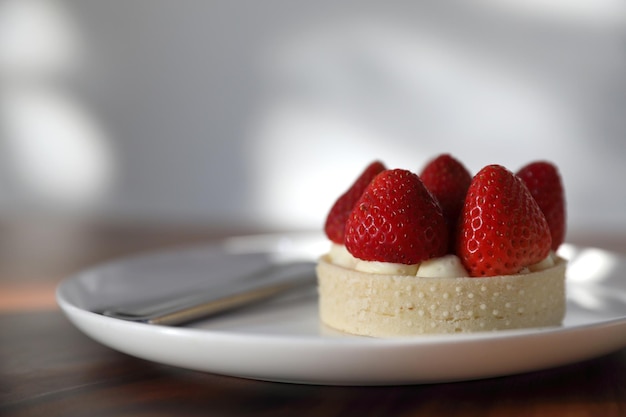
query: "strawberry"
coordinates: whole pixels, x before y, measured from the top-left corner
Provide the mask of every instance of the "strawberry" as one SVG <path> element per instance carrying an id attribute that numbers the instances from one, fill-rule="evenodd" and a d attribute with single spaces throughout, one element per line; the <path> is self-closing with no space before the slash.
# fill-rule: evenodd
<path id="1" fill-rule="evenodd" d="M 505 168 L 499 165 L 489 165 L 480 170 L 472 180 L 460 215 L 457 242 L 457 254 L 472 277 L 483 276 L 508 275 L 517 273 L 524 267 L 539 262 L 548 255 L 551 245 L 551 235 L 545 216 L 521 179 Z"/>
<path id="2" fill-rule="evenodd" d="M 380 161 L 374 161 L 367 167 L 347 191 L 338 198 L 332 207 L 326 219 L 324 230 L 328 238 L 333 242 L 339 244 L 344 244 L 345 236 L 345 224 L 347 219 L 355 204 L 360 197 L 367 186 L 376 175 L 385 170 L 385 166 Z"/>
<path id="3" fill-rule="evenodd" d="M 408 264 L 416 264 L 424 260 L 445 255 L 447 250 L 448 240 L 448 229 L 440 207 L 417 175 L 406 170 L 396 169 L 382 172 L 372 180 L 353 209 L 346 223 L 345 245 L 349 252 L 356 257 L 364 260 Z"/>
<path id="4" fill-rule="evenodd" d="M 556 251 L 564 240 L 566 228 L 566 219 L 564 190 L 559 172 L 555 165 L 549 162 L 543 161 L 537 161 L 529 164 L 520 169 L 517 174 L 523 181 L 538 204 L 545 216 L 549 226 L 552 238 L 552 250 Z"/>
<path id="5" fill-rule="evenodd" d="M 448 154 L 442 154 L 428 163 L 423 170 L 420 177 L 426 188 L 430 191 L 440 204 L 450 230 L 450 251 L 453 252 L 453 247 L 454 237 L 459 215 L 465 199 L 466 194 L 472 179 L 470 172 L 457 160 Z"/>

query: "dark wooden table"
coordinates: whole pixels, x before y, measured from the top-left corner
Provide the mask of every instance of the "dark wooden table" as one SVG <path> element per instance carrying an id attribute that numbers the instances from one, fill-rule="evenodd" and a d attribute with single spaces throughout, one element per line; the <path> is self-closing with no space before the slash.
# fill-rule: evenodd
<path id="1" fill-rule="evenodd" d="M 468 382 L 392 387 L 325 387 L 262 382 L 190 371 L 153 363 L 125 355 L 94 342 L 71 325 L 57 308 L 54 299 L 54 288 L 62 278 L 82 268 L 104 260 L 157 248 L 208 241 L 245 231 L 164 227 L 141 227 L 133 225 L 78 224 L 59 221 L 0 221 L 0 416 L 158 416 L 187 415 L 228 416 L 336 416 L 446 416 L 626 416 L 626 349 L 592 360 L 563 367 L 520 375 Z M 626 254 L 626 235 L 585 235 L 571 236 L 569 242 L 599 247 Z"/>

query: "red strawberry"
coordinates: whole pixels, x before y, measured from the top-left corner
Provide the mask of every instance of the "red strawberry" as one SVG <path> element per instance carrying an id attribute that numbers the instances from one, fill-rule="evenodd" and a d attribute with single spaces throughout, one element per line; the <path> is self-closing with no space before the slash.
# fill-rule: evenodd
<path id="1" fill-rule="evenodd" d="M 551 236 L 545 216 L 521 179 L 500 165 L 489 165 L 479 171 L 470 185 L 461 214 L 457 239 L 457 253 L 471 276 L 486 276 L 517 274 L 523 267 L 539 262 L 548 255 L 551 245 Z"/>
<path id="2" fill-rule="evenodd" d="M 447 252 L 448 238 L 448 229 L 440 207 L 415 173 L 406 170 L 396 169 L 382 172 L 370 183 L 355 206 L 346 223 L 345 243 L 348 251 L 358 258 L 365 260 L 409 264 L 415 264 L 434 257 L 442 256 Z"/>
<path id="3" fill-rule="evenodd" d="M 445 218 L 448 223 L 451 234 L 450 243 L 452 247 L 454 239 L 454 235 L 459 215 L 465 199 L 466 194 L 472 179 L 470 172 L 457 160 L 448 154 L 442 154 L 428 163 L 423 170 L 420 177 L 426 188 L 430 191 L 440 204 Z"/>
<path id="4" fill-rule="evenodd" d="M 559 172 L 555 165 L 549 162 L 543 161 L 538 161 L 529 164 L 520 169 L 517 174 L 523 181 L 538 204 L 545 216 L 549 226 L 552 238 L 552 249 L 556 251 L 564 240 L 566 228 L 566 218 L 564 190 Z"/>
<path id="5" fill-rule="evenodd" d="M 385 170 L 385 166 L 380 161 L 374 161 L 367 167 L 348 190 L 338 198 L 332 207 L 326 219 L 324 230 L 328 238 L 333 242 L 340 244 L 344 244 L 345 236 L 345 227 L 346 221 L 355 204 L 361 196 L 366 187 L 376 175 Z"/>

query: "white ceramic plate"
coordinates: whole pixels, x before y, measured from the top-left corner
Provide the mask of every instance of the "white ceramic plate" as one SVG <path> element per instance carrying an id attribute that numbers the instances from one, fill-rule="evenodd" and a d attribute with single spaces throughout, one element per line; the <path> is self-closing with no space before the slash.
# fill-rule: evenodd
<path id="1" fill-rule="evenodd" d="M 329 247 L 326 241 L 320 234 L 295 234 L 291 235 L 268 235 L 229 239 L 217 245 L 161 252 L 106 264 L 84 272 L 63 282 L 57 290 L 57 301 L 71 322 L 90 337 L 112 348 L 144 359 L 189 369 L 255 379 L 299 383 L 341 385 L 384 385 L 445 382 L 507 375 L 558 366 L 602 355 L 626 346 L 626 259 L 599 249 L 563 246 L 559 253 L 570 260 L 567 274 L 568 308 L 563 327 L 556 328 L 408 338 L 377 339 L 339 334 L 320 325 L 317 315 L 317 296 L 314 288 L 183 327 L 171 327 L 128 322 L 90 312 L 110 305 L 150 299 L 168 294 L 195 290 L 203 286 L 227 283 L 236 277 L 271 263 L 293 258 L 314 259 Z"/>

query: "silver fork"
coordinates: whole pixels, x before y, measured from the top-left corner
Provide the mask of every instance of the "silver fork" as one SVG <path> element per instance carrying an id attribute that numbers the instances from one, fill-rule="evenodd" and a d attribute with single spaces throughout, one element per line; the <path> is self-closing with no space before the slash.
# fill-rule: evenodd
<path id="1" fill-rule="evenodd" d="M 273 264 L 261 270 L 255 272 L 245 279 L 236 280 L 237 285 L 228 285 L 190 294 L 129 305 L 119 306 L 111 306 L 95 312 L 106 316 L 124 320 L 153 324 L 168 325 L 178 325 L 262 301 L 296 289 L 316 284 L 315 263 L 308 261 Z"/>

